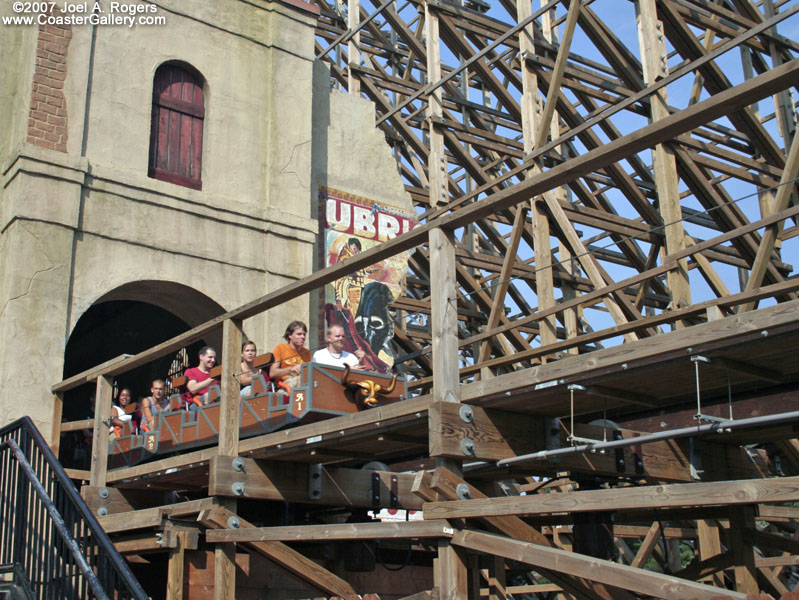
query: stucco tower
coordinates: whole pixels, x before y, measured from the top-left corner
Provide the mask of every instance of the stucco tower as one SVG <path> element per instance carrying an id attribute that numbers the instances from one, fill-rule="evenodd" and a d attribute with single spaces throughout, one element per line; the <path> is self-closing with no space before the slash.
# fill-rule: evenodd
<path id="1" fill-rule="evenodd" d="M 374 125 L 373 109 L 369 102 L 331 90 L 329 72 L 314 59 L 315 8 L 299 0 L 231 2 L 166 0 L 157 4 L 131 2 L 123 13 L 116 2 L 87 3 L 87 12 L 54 12 L 24 24 L 3 26 L 0 44 L 4 65 L 0 77 L 0 157 L 2 164 L 0 259 L 0 424 L 29 413 L 47 436 L 51 436 L 53 415 L 52 384 L 74 373 L 124 353 L 132 354 L 314 271 L 317 254 L 317 195 L 320 184 L 410 207 L 389 149 Z M 245 323 L 245 333 L 266 349 L 278 341 L 286 322 L 298 316 L 311 318 L 314 299 L 307 298 Z M 113 15 L 137 19 L 132 24 L 108 19 Z M 140 392 L 146 392 L 147 373 L 141 373 Z M 10 3 L 0 11 L 13 16 Z"/>

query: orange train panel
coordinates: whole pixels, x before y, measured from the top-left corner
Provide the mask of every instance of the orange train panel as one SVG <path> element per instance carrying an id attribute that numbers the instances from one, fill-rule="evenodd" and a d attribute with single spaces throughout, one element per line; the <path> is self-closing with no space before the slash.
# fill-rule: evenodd
<path id="1" fill-rule="evenodd" d="M 366 410 L 360 390 L 359 383 L 364 387 L 382 387 L 377 397 L 380 405 L 405 399 L 406 387 L 404 379 L 398 379 L 392 387 L 392 377 L 372 372 L 353 371 L 348 374 L 347 386 L 341 384 L 345 369 L 314 363 L 307 363 L 302 366 L 299 385 L 292 389 L 290 396 L 269 391 L 261 375 L 253 381 L 254 395 L 242 398 L 240 406 L 240 436 L 247 437 L 269 433 L 278 429 L 296 424 L 309 423 Z M 129 434 L 110 441 L 109 456 L 109 468 L 117 468 L 132 465 L 168 453 L 172 453 L 212 444 L 217 440 L 220 406 L 218 401 L 191 411 L 182 409 L 162 411 L 157 413 L 153 430 L 142 434 Z M 210 396 L 218 397 L 218 393 Z"/>

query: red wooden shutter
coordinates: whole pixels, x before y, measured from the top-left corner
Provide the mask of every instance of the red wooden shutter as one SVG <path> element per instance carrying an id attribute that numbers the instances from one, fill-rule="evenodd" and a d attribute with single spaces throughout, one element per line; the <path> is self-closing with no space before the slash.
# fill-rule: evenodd
<path id="1" fill-rule="evenodd" d="M 202 83 L 196 75 L 176 65 L 162 65 L 156 73 L 153 90 L 153 104 L 149 172 L 150 177 L 201 190 L 201 171 L 204 107 L 204 96 Z"/>

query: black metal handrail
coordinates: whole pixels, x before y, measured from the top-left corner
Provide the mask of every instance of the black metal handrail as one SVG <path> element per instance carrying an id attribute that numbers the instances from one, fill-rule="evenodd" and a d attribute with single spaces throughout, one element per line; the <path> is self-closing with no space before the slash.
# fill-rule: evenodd
<path id="1" fill-rule="evenodd" d="M 35 598 L 48 599 L 108 598 L 146 600 L 147 595 L 84 502 L 40 433 L 29 417 L 24 417 L 0 430 L 0 565 L 16 565 L 24 574 Z"/>

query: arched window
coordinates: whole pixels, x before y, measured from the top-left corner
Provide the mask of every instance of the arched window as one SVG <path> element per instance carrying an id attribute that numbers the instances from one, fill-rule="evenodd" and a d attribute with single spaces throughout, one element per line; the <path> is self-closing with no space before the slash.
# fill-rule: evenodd
<path id="1" fill-rule="evenodd" d="M 159 67 L 154 76 L 152 118 L 148 176 L 196 189 L 202 188 L 201 173 L 204 107 L 203 78 L 183 67 L 173 64 L 164 64 Z"/>

